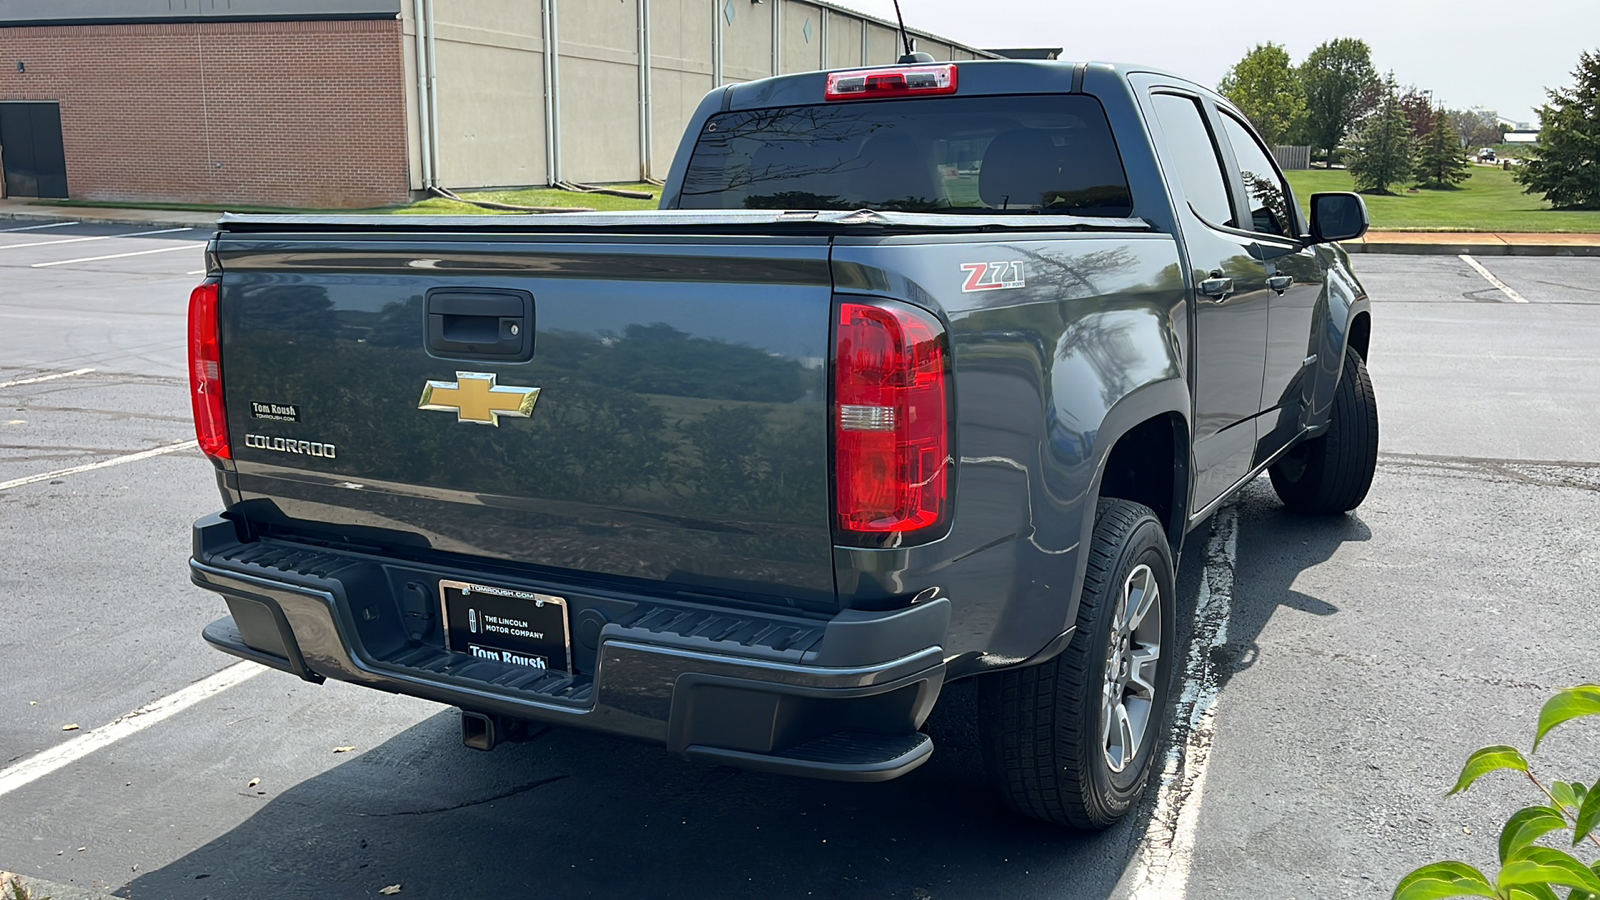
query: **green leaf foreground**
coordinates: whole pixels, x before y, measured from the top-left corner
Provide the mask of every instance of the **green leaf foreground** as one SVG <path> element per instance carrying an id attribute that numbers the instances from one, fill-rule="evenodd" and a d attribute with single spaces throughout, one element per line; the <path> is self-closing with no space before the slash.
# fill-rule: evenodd
<path id="1" fill-rule="evenodd" d="M 1510 816 L 1502 830 L 1499 843 L 1499 857 L 1502 865 L 1514 854 L 1550 832 L 1565 829 L 1568 825 L 1566 818 L 1557 810 L 1547 806 L 1530 806 Z"/>
<path id="2" fill-rule="evenodd" d="M 1537 751 L 1539 744 L 1551 729 L 1570 720 L 1591 715 L 1600 715 L 1600 685 L 1588 684 L 1561 691 L 1544 704 L 1540 714 L 1533 750 Z"/>
<path id="3" fill-rule="evenodd" d="M 1550 788 L 1550 795 L 1563 810 L 1571 810 L 1575 811 L 1579 808 L 1585 797 L 1587 790 L 1582 784 L 1557 781 L 1553 781 Z"/>
<path id="4" fill-rule="evenodd" d="M 1525 773 L 1529 772 L 1529 764 L 1524 756 L 1515 748 L 1505 745 L 1495 745 L 1482 748 L 1471 754 L 1465 764 L 1456 785 L 1448 792 L 1447 796 L 1456 794 L 1465 790 L 1480 777 L 1494 771 L 1510 769 Z"/>
<path id="5" fill-rule="evenodd" d="M 1518 851 L 1502 867 L 1497 880 L 1498 886 L 1503 889 L 1519 886 L 1542 885 L 1567 887 L 1591 893 L 1600 893 L 1600 875 L 1564 851 L 1538 846 L 1530 846 Z"/>
<path id="6" fill-rule="evenodd" d="M 1544 884 L 1534 884 L 1532 885 L 1520 886 L 1511 888 L 1508 893 L 1509 900 L 1551 900 L 1562 900 L 1555 890 Z M 1567 900 L 1573 900 L 1570 896 Z"/>
<path id="7" fill-rule="evenodd" d="M 1411 873 L 1401 880 L 1393 895 L 1393 900 L 1440 900 L 1458 897 L 1477 897 L 1496 898 L 1500 896 L 1482 873 L 1470 865 L 1455 861 L 1445 861 L 1424 866 Z"/>
<path id="8" fill-rule="evenodd" d="M 1597 780 L 1594 786 L 1588 790 L 1587 794 L 1577 813 L 1573 841 L 1575 845 L 1591 834 L 1600 822 L 1600 780 Z"/>

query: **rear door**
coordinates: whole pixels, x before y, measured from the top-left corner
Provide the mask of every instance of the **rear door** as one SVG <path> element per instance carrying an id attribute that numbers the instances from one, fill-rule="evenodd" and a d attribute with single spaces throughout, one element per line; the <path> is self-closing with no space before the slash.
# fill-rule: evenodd
<path id="1" fill-rule="evenodd" d="M 831 291 L 826 238 L 483 235 L 440 231 L 423 234 L 224 234 L 220 241 L 223 380 L 243 515 L 266 529 L 420 553 L 441 552 L 575 577 L 639 581 L 652 590 L 696 591 L 805 607 L 833 606 L 826 405 Z"/>
<path id="2" fill-rule="evenodd" d="M 1207 102 L 1197 94 L 1145 78 L 1146 96 L 1154 113 L 1157 148 L 1183 230 L 1184 245 L 1191 264 L 1194 318 L 1193 362 L 1195 487 L 1192 511 L 1197 513 L 1240 481 L 1251 470 L 1257 445 L 1256 418 L 1261 408 L 1269 299 L 1262 267 L 1250 254 L 1255 237 L 1239 228 L 1227 170 Z"/>

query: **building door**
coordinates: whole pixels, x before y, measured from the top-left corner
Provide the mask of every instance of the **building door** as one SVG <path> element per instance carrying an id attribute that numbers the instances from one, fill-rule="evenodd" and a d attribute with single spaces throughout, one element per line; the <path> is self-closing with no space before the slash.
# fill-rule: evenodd
<path id="1" fill-rule="evenodd" d="M 0 102 L 0 161 L 3 165 L 7 194 L 13 197 L 66 198 L 68 193 L 59 104 L 54 102 Z"/>

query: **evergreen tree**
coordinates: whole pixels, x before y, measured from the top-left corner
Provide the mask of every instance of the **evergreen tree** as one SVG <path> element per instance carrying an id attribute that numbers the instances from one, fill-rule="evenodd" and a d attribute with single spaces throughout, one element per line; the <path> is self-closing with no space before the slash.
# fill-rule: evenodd
<path id="1" fill-rule="evenodd" d="M 1460 135 L 1455 128 L 1447 111 L 1440 109 L 1432 112 L 1432 127 L 1421 140 L 1416 165 L 1416 175 L 1422 188 L 1447 189 L 1462 182 L 1469 176 L 1471 165 L 1463 153 Z"/>
<path id="2" fill-rule="evenodd" d="M 1304 89 L 1292 66 L 1289 54 L 1282 46 L 1270 42 L 1255 47 L 1225 75 L 1218 89 L 1246 115 L 1269 147 L 1287 142 L 1290 133 L 1302 127 L 1306 111 Z"/>
<path id="3" fill-rule="evenodd" d="M 1515 170 L 1514 177 L 1525 186 L 1526 193 L 1542 193 L 1556 209 L 1600 209 L 1600 51 L 1581 53 L 1578 67 L 1573 73 L 1576 83 L 1573 87 L 1546 90 L 1551 102 L 1539 108 L 1541 127 L 1538 146 L 1526 163 Z"/>
<path id="4" fill-rule="evenodd" d="M 1298 70 L 1305 91 L 1307 110 L 1307 132 L 1313 147 L 1331 152 L 1337 149 L 1368 104 L 1367 97 L 1378 82 L 1368 45 L 1360 39 L 1342 38 L 1323 43 L 1311 52 Z"/>
<path id="5" fill-rule="evenodd" d="M 1389 186 L 1406 182 L 1413 172 L 1415 155 L 1410 126 L 1399 98 L 1392 76 L 1384 85 L 1378 106 L 1351 143 L 1349 166 L 1357 191 L 1372 194 L 1389 194 Z"/>

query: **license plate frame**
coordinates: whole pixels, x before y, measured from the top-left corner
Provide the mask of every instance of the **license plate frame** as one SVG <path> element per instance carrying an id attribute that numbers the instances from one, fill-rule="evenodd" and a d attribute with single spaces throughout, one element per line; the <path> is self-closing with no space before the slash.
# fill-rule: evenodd
<path id="1" fill-rule="evenodd" d="M 566 674 L 572 671 L 571 634 L 567 600 L 562 597 L 517 589 L 441 578 L 439 582 L 440 605 L 446 646 L 448 650 L 492 661 Z"/>

